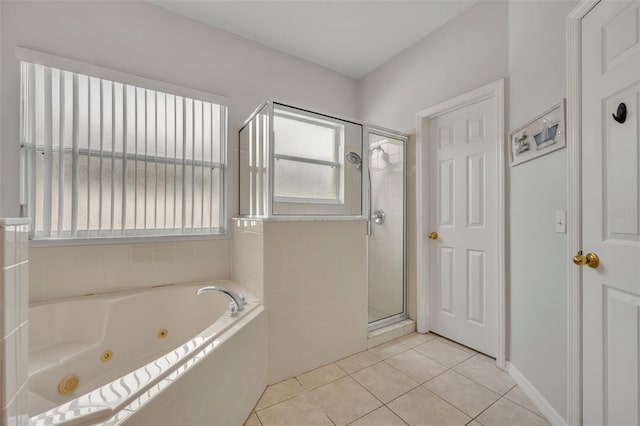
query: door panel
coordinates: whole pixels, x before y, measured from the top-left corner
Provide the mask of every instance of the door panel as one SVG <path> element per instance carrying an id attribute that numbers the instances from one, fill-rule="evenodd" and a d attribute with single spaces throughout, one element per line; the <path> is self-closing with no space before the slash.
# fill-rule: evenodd
<path id="1" fill-rule="evenodd" d="M 440 258 L 438 275 L 439 279 L 440 308 L 440 312 L 452 315 L 454 314 L 454 308 L 453 304 L 454 296 L 454 264 L 455 250 L 450 247 L 440 247 Z"/>
<path id="2" fill-rule="evenodd" d="M 429 282 L 430 296 L 429 309 L 429 326 L 432 331 L 495 357 L 497 345 L 497 213 L 496 209 L 498 156 L 499 143 L 498 139 L 497 100 L 491 97 L 429 119 L 430 181 L 432 198 L 429 203 L 431 221 L 429 230 L 439 233 L 437 240 L 427 240 L 431 247 Z"/>
<path id="3" fill-rule="evenodd" d="M 467 258 L 468 272 L 467 277 L 467 297 L 468 301 L 467 308 L 467 320 L 474 322 L 479 325 L 484 325 L 484 313 L 485 303 L 484 298 L 485 292 L 484 288 L 485 284 L 484 273 L 485 267 L 484 256 L 484 252 L 479 250 L 467 250 Z"/>
<path id="4" fill-rule="evenodd" d="M 484 165 L 485 155 L 483 153 L 472 155 L 467 157 L 467 172 L 468 180 L 467 189 L 468 193 L 467 208 L 468 213 L 467 218 L 467 225 L 471 227 L 484 227 L 484 208 L 485 202 L 484 198 L 485 194 L 484 185 Z"/>
<path id="5" fill-rule="evenodd" d="M 454 200 L 454 164 L 452 159 L 446 159 L 439 162 L 439 170 L 440 170 L 438 194 L 439 204 L 439 224 L 442 226 L 454 226 L 454 208 L 453 204 Z"/>
<path id="6" fill-rule="evenodd" d="M 637 143 L 639 139 L 638 118 L 637 114 L 628 113 L 625 125 L 607 126 L 604 133 L 602 157 L 604 161 L 603 180 L 605 209 L 608 213 L 605 217 L 605 239 L 620 239 L 638 241 L 639 233 L 638 217 L 628 213 L 638 212 L 640 196 L 639 197 L 638 154 L 639 148 Z M 620 102 L 624 102 L 629 112 L 639 112 L 640 85 L 637 84 L 613 96 L 608 97 L 604 111 L 616 111 Z M 609 117 L 604 117 L 610 122 Z"/>
<path id="7" fill-rule="evenodd" d="M 638 39 L 640 32 L 640 1 L 602 1 L 582 20 L 582 182 L 583 252 L 595 252 L 600 258 L 600 266 L 596 268 L 583 267 L 583 420 L 586 425 L 630 425 L 640 423 L 638 403 L 640 395 L 640 218 L 639 214 L 640 182 L 639 114 L 640 100 L 640 46 Z M 613 117 L 620 103 L 626 103 L 627 120 L 620 124 Z"/>

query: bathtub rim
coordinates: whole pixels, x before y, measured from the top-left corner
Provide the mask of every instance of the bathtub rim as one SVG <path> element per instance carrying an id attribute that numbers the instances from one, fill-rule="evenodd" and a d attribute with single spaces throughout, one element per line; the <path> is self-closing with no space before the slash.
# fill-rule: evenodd
<path id="1" fill-rule="evenodd" d="M 260 302 L 254 295 L 249 293 L 246 288 L 242 286 L 230 279 L 217 279 L 215 280 L 205 280 L 190 282 L 156 285 L 156 286 L 121 289 L 99 293 L 91 293 L 83 295 L 58 298 L 29 302 L 28 308 L 36 308 L 52 304 L 107 298 L 118 298 L 122 296 L 134 295 L 140 293 L 152 292 L 175 288 L 218 285 L 229 288 L 237 292 L 238 294 L 245 293 L 248 301 Z"/>
<path id="2" fill-rule="evenodd" d="M 224 284 L 224 286 L 247 295 L 247 303 L 243 310 L 239 311 L 237 316 L 231 317 L 225 314 L 217 318 L 208 326 L 189 339 L 149 362 L 114 380 L 55 407 L 33 416 L 29 418 L 29 424 L 51 424 L 46 421 L 55 418 L 63 418 L 59 422 L 53 423 L 59 425 L 69 425 L 93 423 L 109 419 L 138 399 L 146 392 L 177 372 L 181 367 L 185 366 L 200 355 L 205 356 L 211 350 L 222 344 L 226 339 L 221 337 L 227 333 L 231 332 L 242 323 L 247 320 L 251 320 L 261 311 L 262 303 L 242 287 L 230 280 L 212 280 L 199 282 L 164 285 L 150 288 L 138 289 L 59 299 L 34 303 L 30 308 L 51 304 L 87 300 L 87 298 L 111 298 L 164 290 L 171 288 L 182 288 Z M 100 403 L 80 401 L 94 394 L 98 394 L 104 389 L 128 376 L 133 377 L 137 371 L 166 360 L 167 356 L 189 345 L 193 344 L 192 348 L 188 350 L 177 360 L 171 363 L 164 369 L 134 390 L 122 397 Z M 210 345 L 211 349 L 207 350 Z"/>

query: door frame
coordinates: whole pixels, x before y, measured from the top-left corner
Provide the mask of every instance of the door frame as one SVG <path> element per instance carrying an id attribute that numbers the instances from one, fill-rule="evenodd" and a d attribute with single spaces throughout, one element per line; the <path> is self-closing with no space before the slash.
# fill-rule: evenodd
<path id="1" fill-rule="evenodd" d="M 409 138 L 408 134 L 366 124 L 363 124 L 363 144 L 362 148 L 363 174 L 366 174 L 369 181 L 369 188 L 364 205 L 367 211 L 366 215 L 370 224 L 372 209 L 371 199 L 373 191 L 369 167 L 370 155 L 369 141 L 364 139 L 366 135 L 373 134 L 402 142 L 403 156 L 403 178 L 402 176 L 403 187 L 402 191 L 403 197 L 403 250 L 402 254 L 403 264 L 403 277 L 402 281 L 403 289 L 403 310 L 402 312 L 367 323 L 367 331 L 370 332 L 401 321 L 408 318 L 408 244 L 407 181 L 407 146 Z M 367 291 L 369 288 L 370 281 L 369 270 L 370 259 L 369 254 L 369 245 L 371 236 L 367 235 Z M 365 193 L 363 189 L 363 198 Z"/>
<path id="2" fill-rule="evenodd" d="M 428 167 L 430 156 L 428 146 L 428 120 L 434 117 L 493 97 L 497 100 L 498 142 L 496 148 L 498 169 L 497 178 L 496 210 L 498 213 L 496 234 L 497 244 L 497 295 L 498 319 L 496 363 L 499 368 L 506 370 L 506 188 L 505 169 L 506 165 L 505 124 L 505 80 L 501 79 L 428 108 L 417 113 L 416 166 L 417 228 L 417 331 L 423 333 L 429 332 L 429 280 L 428 261 L 430 254 L 430 245 L 425 243 L 425 236 L 428 231 L 429 219 L 428 201 L 430 197 L 429 172 Z"/>
<path id="3" fill-rule="evenodd" d="M 581 194 L 582 186 L 581 165 L 582 153 L 581 140 L 582 110 L 582 82 L 581 33 L 582 19 L 602 0 L 581 0 L 579 4 L 570 12 L 566 19 L 566 43 L 567 119 L 566 123 L 568 180 L 567 243 L 567 259 L 571 259 L 582 247 L 582 199 Z M 582 424 L 582 269 L 572 265 L 568 267 L 567 286 L 567 426 L 578 426 Z"/>

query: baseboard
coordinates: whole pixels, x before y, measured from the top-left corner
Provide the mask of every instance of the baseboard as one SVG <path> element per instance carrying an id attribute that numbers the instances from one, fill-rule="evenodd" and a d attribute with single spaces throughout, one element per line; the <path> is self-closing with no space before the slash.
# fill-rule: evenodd
<path id="1" fill-rule="evenodd" d="M 536 407 L 546 418 L 553 426 L 567 426 L 566 421 L 555 409 L 542 395 L 514 365 L 507 361 L 507 372 Z"/>

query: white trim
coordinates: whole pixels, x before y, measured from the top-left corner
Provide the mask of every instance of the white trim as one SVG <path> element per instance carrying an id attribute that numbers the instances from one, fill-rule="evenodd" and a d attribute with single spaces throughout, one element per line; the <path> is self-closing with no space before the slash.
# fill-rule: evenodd
<path id="1" fill-rule="evenodd" d="M 506 168 L 505 121 L 505 109 L 504 78 L 497 81 L 438 104 L 417 113 L 416 162 L 416 166 L 417 230 L 417 332 L 424 333 L 429 331 L 429 316 L 428 308 L 429 292 L 427 267 L 429 255 L 429 244 L 425 244 L 425 236 L 428 231 L 429 217 L 428 202 L 429 198 L 428 187 L 428 172 L 426 168 L 429 160 L 429 151 L 427 147 L 428 128 L 426 123 L 429 119 L 483 100 L 494 97 L 497 101 L 498 140 L 497 149 L 498 174 L 497 203 L 497 245 L 498 279 L 497 290 L 498 322 L 498 345 L 496 351 L 496 365 L 502 369 L 506 369 L 506 181 L 505 172 Z"/>
<path id="2" fill-rule="evenodd" d="M 16 218 L 0 218 L 0 227 L 11 226 L 30 225 L 31 221 L 31 219 L 29 218 L 20 217 Z"/>
<path id="3" fill-rule="evenodd" d="M 214 103 L 228 107 L 229 103 L 228 98 L 211 93 L 166 82 L 148 78 L 103 67 L 30 49 L 20 47 L 16 47 L 15 52 L 18 60 L 37 64 L 77 73 L 84 74 L 89 76 L 141 87 L 151 90 L 159 91 L 174 95 L 191 98 L 198 100 Z"/>
<path id="4" fill-rule="evenodd" d="M 232 238 L 229 229 L 225 229 L 225 233 L 215 234 L 191 234 L 169 235 L 144 235 L 116 237 L 83 237 L 69 238 L 35 239 L 29 240 L 29 247 L 33 248 L 75 246 L 113 245 L 122 244 L 135 244 L 158 243 L 182 241 L 209 240 L 231 240 Z"/>
<path id="5" fill-rule="evenodd" d="M 571 259 L 581 248 L 582 243 L 581 190 L 581 65 L 581 21 L 601 0 L 582 0 L 569 14 L 566 19 L 567 95 L 567 110 L 566 114 L 568 186 L 567 239 L 566 258 Z M 581 268 L 570 265 L 568 269 L 567 298 L 567 425 L 577 426 L 582 424 L 582 292 L 582 279 Z"/>
<path id="6" fill-rule="evenodd" d="M 564 419 L 555 409 L 531 383 L 527 379 L 512 363 L 508 362 L 507 365 L 507 372 L 536 407 L 546 418 L 553 426 L 566 426 L 567 424 Z"/>

